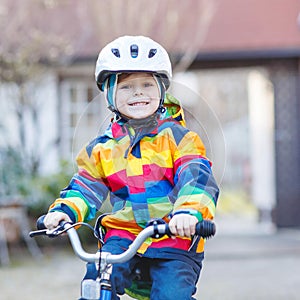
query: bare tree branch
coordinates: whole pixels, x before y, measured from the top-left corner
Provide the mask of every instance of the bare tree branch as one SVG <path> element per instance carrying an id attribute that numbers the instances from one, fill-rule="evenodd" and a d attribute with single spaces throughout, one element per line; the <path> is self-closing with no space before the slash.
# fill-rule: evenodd
<path id="1" fill-rule="evenodd" d="M 108 1 L 90 1 L 88 6 L 90 10 L 90 14 L 96 29 L 97 35 L 99 38 L 99 50 L 106 43 L 119 36 L 126 34 L 136 35 L 140 34 L 152 37 L 165 46 L 170 53 L 185 47 L 186 49 L 174 67 L 174 72 L 182 72 L 187 70 L 196 57 L 199 49 L 205 38 L 213 15 L 216 9 L 217 0 L 165 0 L 163 1 L 157 0 L 149 2 L 148 0 L 124 0 L 122 1 L 114 0 Z"/>
<path id="2" fill-rule="evenodd" d="M 40 133 L 40 122 L 38 113 L 39 107 L 38 101 L 34 98 L 34 83 L 39 84 L 39 80 L 45 72 L 50 66 L 59 60 L 60 56 L 64 56 L 68 55 L 70 48 L 70 43 L 62 34 L 49 30 L 45 33 L 43 22 L 44 15 L 50 8 L 44 4 L 47 3 L 52 5 L 59 5 L 54 1 L 40 1 L 32 0 L 14 1 L 2 0 L 0 8 L 0 25 L 6 29 L 1 32 L 0 51 L 0 83 L 7 83 L 6 88 L 11 90 L 11 99 L 1 99 L 1 101 L 7 101 L 12 107 L 18 124 L 19 150 L 21 157 L 26 157 L 26 168 L 31 174 L 35 174 L 38 170 L 40 159 L 40 149 L 35 145 L 31 145 L 26 130 L 26 123 L 29 119 L 32 125 L 33 132 L 30 132 L 33 136 L 32 140 L 37 141 Z"/>
<path id="3" fill-rule="evenodd" d="M 204 0 L 200 1 L 196 1 L 196 5 L 198 5 L 194 8 L 199 14 L 199 18 L 195 20 L 195 24 L 190 28 L 196 28 L 194 38 L 189 43 L 186 50 L 181 58 L 178 62 L 173 69 L 174 73 L 179 72 L 185 72 L 190 66 L 196 58 L 198 54 L 197 48 L 202 44 L 205 38 L 211 21 L 216 8 L 216 3 L 212 0 Z"/>

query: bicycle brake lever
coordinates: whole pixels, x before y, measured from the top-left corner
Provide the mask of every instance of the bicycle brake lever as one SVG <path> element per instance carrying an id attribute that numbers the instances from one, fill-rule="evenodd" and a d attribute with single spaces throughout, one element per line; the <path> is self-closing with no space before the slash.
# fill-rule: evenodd
<path id="1" fill-rule="evenodd" d="M 29 236 L 32 237 L 38 236 L 41 235 L 45 235 L 51 238 L 60 235 L 64 230 L 65 229 L 61 226 L 59 226 L 53 229 L 43 229 L 29 232 Z"/>
<path id="2" fill-rule="evenodd" d="M 62 233 L 64 229 L 60 226 L 57 227 L 53 229 L 47 229 L 45 234 L 49 237 L 52 238 L 56 237 Z"/>
<path id="3" fill-rule="evenodd" d="M 46 235 L 47 229 L 42 229 L 44 230 L 38 230 L 29 232 L 29 236 L 32 237 L 38 236 L 41 235 Z"/>

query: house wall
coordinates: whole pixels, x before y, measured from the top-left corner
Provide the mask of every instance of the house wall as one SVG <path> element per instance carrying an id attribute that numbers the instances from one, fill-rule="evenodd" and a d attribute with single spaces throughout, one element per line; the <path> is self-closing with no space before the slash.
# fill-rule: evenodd
<path id="1" fill-rule="evenodd" d="M 299 79 L 299 73 L 298 60 L 294 60 L 274 62 L 270 68 L 272 81 L 274 85 L 275 103 L 275 120 L 276 134 L 275 138 L 276 148 L 276 177 L 277 199 L 277 204 L 274 216 L 276 222 L 279 227 L 300 227 L 300 186 L 299 182 L 300 178 L 300 106 Z"/>
<path id="2" fill-rule="evenodd" d="M 40 172 L 43 174 L 56 173 L 60 162 L 60 158 L 58 148 L 58 138 L 60 129 L 58 125 L 59 112 L 58 91 L 58 82 L 56 74 L 47 74 L 44 78 L 39 87 L 37 91 L 37 96 L 39 100 L 40 106 L 40 130 L 39 135 L 40 143 L 39 141 L 40 152 L 43 158 L 41 165 Z"/>
<path id="3" fill-rule="evenodd" d="M 260 67 L 249 67 L 251 68 L 219 69 L 211 70 L 207 69 L 175 75 L 172 92 L 183 102 L 187 115 L 189 127 L 199 133 L 207 149 L 207 156 L 212 161 L 214 174 L 221 187 L 221 192 L 218 211 L 222 214 L 235 214 L 249 217 L 268 223 L 272 222 L 271 213 L 275 205 L 274 144 L 274 99 L 267 69 Z"/>
<path id="4" fill-rule="evenodd" d="M 58 101 L 57 78 L 55 74 L 50 72 L 40 77 L 26 86 L 26 101 L 22 104 L 19 96 L 20 90 L 13 84 L 2 84 L 0 87 L 0 108 L 1 112 L 0 129 L 0 147 L 5 147 L 10 146 L 18 150 L 20 153 L 40 159 L 40 163 L 38 169 L 41 174 L 49 174 L 57 171 L 59 161 L 58 150 L 58 117 Z M 20 121 L 17 113 L 18 109 L 22 113 L 24 121 Z M 24 139 L 22 143 L 20 134 L 23 129 Z"/>
<path id="5" fill-rule="evenodd" d="M 300 197 L 300 187 L 299 183 L 300 175 L 300 120 L 299 63 L 298 54 L 292 55 L 288 52 L 283 52 L 278 54 L 274 57 L 270 52 L 266 51 L 263 57 L 252 52 L 252 56 L 246 55 L 227 57 L 219 57 L 218 60 L 198 60 L 193 64 L 192 69 L 198 69 L 208 68 L 212 69 L 223 68 L 235 68 L 259 66 L 263 67 L 269 72 L 269 78 L 272 83 L 274 91 L 274 121 L 275 169 L 275 175 L 276 201 L 272 217 L 275 224 L 279 227 L 300 227 Z"/>
<path id="6" fill-rule="evenodd" d="M 74 72 L 72 75 L 64 76 L 61 80 L 59 86 L 60 93 L 59 102 L 60 129 L 59 134 L 60 138 L 59 151 L 61 157 L 74 163 L 78 152 L 90 141 L 105 130 L 110 120 L 111 112 L 106 108 L 106 104 L 105 100 L 98 90 L 94 81 L 87 76 L 82 75 L 79 79 Z"/>
<path id="7" fill-rule="evenodd" d="M 274 129 L 274 88 L 270 80 L 267 72 L 259 72 L 255 70 L 249 73 L 248 80 L 248 92 L 249 114 L 249 137 L 250 141 L 249 145 L 251 155 L 250 160 L 252 175 L 251 194 L 253 203 L 259 208 L 259 219 L 264 222 L 270 222 L 272 219 L 272 211 L 274 208 L 276 203 L 275 172 L 275 147 L 274 138 L 275 134 Z"/>

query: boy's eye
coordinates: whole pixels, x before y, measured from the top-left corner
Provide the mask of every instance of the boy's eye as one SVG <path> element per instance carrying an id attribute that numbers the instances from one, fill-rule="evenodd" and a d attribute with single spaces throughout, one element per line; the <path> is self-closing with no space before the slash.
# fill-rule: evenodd
<path id="1" fill-rule="evenodd" d="M 152 87 L 154 84 L 151 82 L 147 82 L 143 84 L 145 85 L 143 86 L 148 87 Z"/>
<path id="2" fill-rule="evenodd" d="M 131 87 L 131 85 L 127 84 L 128 85 L 123 85 L 119 88 L 122 89 L 130 89 Z"/>

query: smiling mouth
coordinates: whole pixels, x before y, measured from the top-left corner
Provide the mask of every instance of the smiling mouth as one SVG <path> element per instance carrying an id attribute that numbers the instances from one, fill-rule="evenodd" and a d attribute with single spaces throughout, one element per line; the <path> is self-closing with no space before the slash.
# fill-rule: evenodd
<path id="1" fill-rule="evenodd" d="M 140 101 L 142 102 L 137 102 L 129 104 L 131 106 L 139 106 L 148 105 L 149 103 L 150 102 L 146 102 Z"/>

